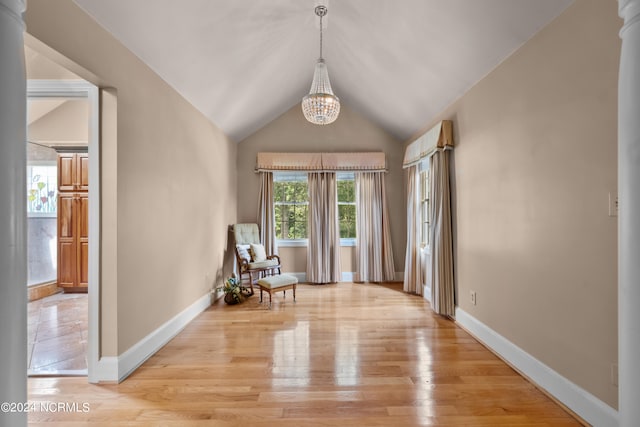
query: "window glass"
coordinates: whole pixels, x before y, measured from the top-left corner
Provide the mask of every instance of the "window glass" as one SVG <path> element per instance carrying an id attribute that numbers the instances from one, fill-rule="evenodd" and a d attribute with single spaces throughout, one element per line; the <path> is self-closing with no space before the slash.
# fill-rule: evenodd
<path id="1" fill-rule="evenodd" d="M 31 216 L 56 216 L 57 196 L 57 166 L 54 162 L 53 164 L 29 164 L 27 167 L 27 213 Z"/>
<path id="2" fill-rule="evenodd" d="M 298 240 L 307 238 L 308 194 L 307 173 L 278 172 L 274 174 L 274 194 L 275 228 L 276 238 L 280 240 Z"/>
<path id="3" fill-rule="evenodd" d="M 344 239 L 348 238 L 352 239 L 356 238 L 356 214 L 355 191 L 355 177 L 353 173 L 338 173 L 337 177 L 338 207 L 338 211 L 340 231 L 340 238 Z"/>
<path id="4" fill-rule="evenodd" d="M 420 173 L 420 187 L 421 219 L 422 226 L 421 229 L 421 245 L 424 247 L 429 245 L 430 223 L 429 202 L 430 204 L 429 193 L 429 169 L 423 169 Z"/>
<path id="5" fill-rule="evenodd" d="M 276 237 L 279 240 L 302 240 L 308 238 L 307 224 L 308 210 L 308 181 L 306 173 L 294 172 L 274 172 L 274 201 Z M 337 178 L 337 192 L 340 235 L 341 239 L 355 239 L 356 233 L 355 177 L 353 173 L 338 173 Z"/>

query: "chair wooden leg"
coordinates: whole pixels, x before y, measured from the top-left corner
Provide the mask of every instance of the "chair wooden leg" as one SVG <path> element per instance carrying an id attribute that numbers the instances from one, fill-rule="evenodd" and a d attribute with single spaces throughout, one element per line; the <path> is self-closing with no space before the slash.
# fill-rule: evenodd
<path id="1" fill-rule="evenodd" d="M 249 296 L 255 295 L 254 294 L 253 281 L 253 277 L 251 272 L 248 273 L 249 275 L 250 293 Z"/>

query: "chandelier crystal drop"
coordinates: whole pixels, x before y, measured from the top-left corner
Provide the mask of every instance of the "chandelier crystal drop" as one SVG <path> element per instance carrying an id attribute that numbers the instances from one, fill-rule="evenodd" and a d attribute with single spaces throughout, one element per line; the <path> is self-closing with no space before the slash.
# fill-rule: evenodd
<path id="1" fill-rule="evenodd" d="M 320 18 L 320 57 L 317 62 L 315 67 L 313 79 L 309 94 L 303 98 L 301 106 L 305 117 L 308 121 L 314 124 L 323 125 L 330 124 L 336 120 L 340 111 L 340 102 L 338 97 L 334 95 L 330 84 L 327 67 L 322 56 L 322 19 L 327 13 L 327 8 L 324 6 L 317 6 L 314 11 Z"/>

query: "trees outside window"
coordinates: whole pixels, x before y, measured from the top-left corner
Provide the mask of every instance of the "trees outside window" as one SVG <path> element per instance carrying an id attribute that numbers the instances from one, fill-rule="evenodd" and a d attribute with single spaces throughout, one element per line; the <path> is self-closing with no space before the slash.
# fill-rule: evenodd
<path id="1" fill-rule="evenodd" d="M 340 239 L 356 239 L 356 214 L 355 191 L 355 177 L 353 173 L 338 173 L 337 178 L 338 208 L 338 212 L 340 232 Z"/>
<path id="2" fill-rule="evenodd" d="M 307 173 L 278 172 L 274 174 L 274 199 L 275 221 L 275 229 L 276 239 L 281 240 L 299 240 L 307 238 L 308 194 Z"/>
<path id="3" fill-rule="evenodd" d="M 308 187 L 307 174 L 298 172 L 274 172 L 274 199 L 275 229 L 276 239 L 283 241 L 300 241 L 308 238 L 307 228 L 308 206 Z M 338 214 L 341 239 L 355 239 L 356 233 L 355 175 L 351 173 L 338 173 L 337 178 Z"/>

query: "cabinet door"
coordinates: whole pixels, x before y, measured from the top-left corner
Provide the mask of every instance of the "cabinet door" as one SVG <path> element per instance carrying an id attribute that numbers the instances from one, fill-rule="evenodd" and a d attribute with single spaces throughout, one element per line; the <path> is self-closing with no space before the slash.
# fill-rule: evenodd
<path id="1" fill-rule="evenodd" d="M 77 190 L 82 191 L 88 191 L 89 176 L 88 169 L 89 164 L 88 153 L 78 153 L 76 158 L 77 178 L 76 185 L 77 183 Z"/>
<path id="2" fill-rule="evenodd" d="M 88 170 L 89 162 L 88 157 L 88 153 L 62 153 L 58 155 L 58 187 L 59 191 L 88 191 L 88 180 L 89 182 Z"/>
<path id="3" fill-rule="evenodd" d="M 77 179 L 77 173 L 75 165 L 75 154 L 71 153 L 63 153 L 58 155 L 58 191 L 74 191 Z"/>
<path id="4" fill-rule="evenodd" d="M 76 286 L 77 268 L 77 245 L 75 237 L 77 226 L 74 220 L 76 206 L 74 194 L 59 193 L 58 198 L 58 252 L 57 256 L 58 260 L 58 286 L 65 287 L 72 287 Z"/>
<path id="5" fill-rule="evenodd" d="M 76 201 L 77 232 L 76 236 L 77 246 L 77 286 L 82 287 L 88 287 L 88 256 L 89 240 L 88 219 L 89 199 L 87 193 L 79 193 L 76 198 L 75 203 Z"/>

